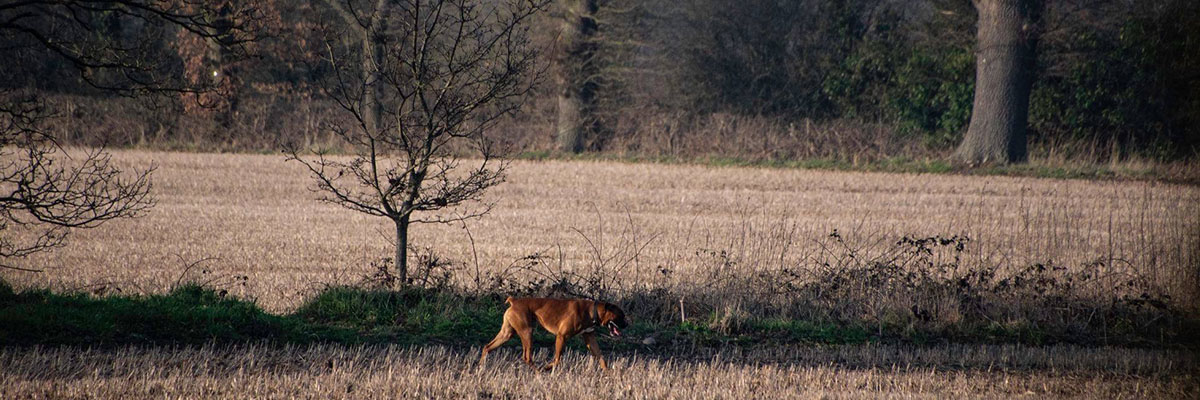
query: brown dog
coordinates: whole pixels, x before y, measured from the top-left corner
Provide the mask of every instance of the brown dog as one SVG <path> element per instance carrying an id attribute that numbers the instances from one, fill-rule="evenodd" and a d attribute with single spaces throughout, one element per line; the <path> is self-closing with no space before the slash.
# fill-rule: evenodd
<path id="1" fill-rule="evenodd" d="M 607 365 L 599 351 L 594 332 L 598 328 L 608 328 L 612 336 L 621 336 L 620 329 L 628 326 L 623 311 L 613 304 L 579 299 L 517 298 L 507 297 L 506 302 L 510 305 L 503 317 L 502 327 L 496 337 L 483 348 L 480 363 L 484 361 L 488 353 L 508 341 L 515 332 L 520 338 L 523 348 L 523 361 L 532 367 L 532 332 L 535 321 L 548 331 L 556 336 L 555 351 L 553 361 L 545 366 L 546 371 L 558 365 L 566 341 L 577 334 L 582 336 L 591 354 L 599 361 L 602 368 L 608 370 Z"/>

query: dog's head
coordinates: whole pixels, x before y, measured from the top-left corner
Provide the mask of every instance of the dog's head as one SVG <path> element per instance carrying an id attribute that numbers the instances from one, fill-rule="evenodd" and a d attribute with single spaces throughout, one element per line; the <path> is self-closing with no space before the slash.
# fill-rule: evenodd
<path id="1" fill-rule="evenodd" d="M 618 307 L 610 303 L 602 303 L 597 305 L 598 311 L 598 319 L 599 325 L 608 328 L 612 336 L 618 337 L 622 336 L 620 330 L 626 328 L 628 324 L 626 320 L 625 313 Z"/>

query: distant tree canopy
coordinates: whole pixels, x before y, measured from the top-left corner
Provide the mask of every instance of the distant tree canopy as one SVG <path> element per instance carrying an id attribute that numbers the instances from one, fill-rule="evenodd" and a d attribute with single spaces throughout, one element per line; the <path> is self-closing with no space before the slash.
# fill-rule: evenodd
<path id="1" fill-rule="evenodd" d="M 888 134 L 933 149 L 947 150 L 960 142 L 970 120 L 975 83 L 977 13 L 971 0 L 794 0 L 745 0 L 732 7 L 728 1 L 618 0 L 558 1 L 553 12 L 535 23 L 532 36 L 544 50 L 571 47 L 573 58 L 555 50 L 542 52 L 549 66 L 553 58 L 574 59 L 584 67 L 558 64 L 555 71 L 573 73 L 545 82 L 532 106 L 546 122 L 512 129 L 508 135 L 544 138 L 518 141 L 547 149 L 557 148 L 555 125 L 562 100 L 587 99 L 577 122 L 562 125 L 580 129 L 568 148 L 605 151 L 643 126 L 650 113 L 697 120 L 716 114 L 769 119 L 783 125 L 804 121 L 845 121 L 889 126 Z M 1196 158 L 1200 144 L 1200 32 L 1200 2 L 1189 0 L 1045 0 L 1033 73 L 1027 134 L 1032 146 L 1052 147 L 1072 143 L 1157 159 Z M 272 136 L 254 143 L 288 142 L 291 129 L 261 121 L 292 121 L 284 115 L 300 111 L 298 99 L 331 71 L 311 62 L 322 50 L 310 27 L 333 16 L 306 1 L 282 0 L 271 2 L 288 31 L 263 45 L 261 57 L 237 69 L 236 87 L 225 90 L 246 100 L 274 96 L 258 111 L 243 100 L 240 113 L 269 113 L 255 116 L 225 115 L 219 130 L 251 137 Z M 66 59 L 40 51 L 5 60 L 6 70 L 19 72 L 0 77 L 0 87 L 34 88 L 53 93 L 96 95 Z M 187 79 L 188 56 L 218 58 L 220 51 L 180 51 L 179 37 L 155 26 L 117 18 L 106 24 L 97 18 L 94 34 L 124 40 L 171 62 L 157 64 Z M 564 38 L 564 17 L 580 15 L 580 4 L 587 5 L 587 36 Z M 562 96 L 564 83 L 575 84 L 574 96 Z"/>
<path id="2" fill-rule="evenodd" d="M 657 65 L 670 83 L 660 103 L 694 110 L 767 115 L 790 120 L 850 118 L 894 124 L 899 134 L 924 137 L 930 145 L 944 147 L 958 142 L 970 117 L 975 75 L 975 9 L 969 0 L 934 0 L 898 3 L 884 0 L 825 1 L 807 0 L 789 2 L 748 0 L 733 8 L 720 0 L 688 2 L 648 1 L 644 10 L 668 23 L 645 25 L 649 32 L 636 35 L 654 40 L 645 48 L 659 53 Z M 1048 0 L 1041 24 L 1029 121 L 1031 140 L 1111 142 L 1158 158 L 1195 157 L 1200 135 L 1200 30 L 1188 28 L 1200 25 L 1200 1 Z"/>

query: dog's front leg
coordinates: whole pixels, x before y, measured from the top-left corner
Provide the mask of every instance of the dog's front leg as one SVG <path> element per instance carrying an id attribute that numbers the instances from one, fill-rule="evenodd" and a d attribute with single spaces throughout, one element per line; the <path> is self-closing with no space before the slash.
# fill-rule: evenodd
<path id="1" fill-rule="evenodd" d="M 583 337 L 585 341 L 587 347 L 590 352 L 595 359 L 598 360 L 603 370 L 609 370 L 606 362 L 602 356 L 599 350 L 598 344 L 595 338 L 595 335 L 591 333 L 585 333 Z"/>
<path id="2" fill-rule="evenodd" d="M 547 364 L 544 368 L 546 370 L 551 370 L 559 364 L 561 355 L 564 348 L 568 336 L 562 335 L 556 335 L 555 350 L 553 359 L 551 363 Z"/>

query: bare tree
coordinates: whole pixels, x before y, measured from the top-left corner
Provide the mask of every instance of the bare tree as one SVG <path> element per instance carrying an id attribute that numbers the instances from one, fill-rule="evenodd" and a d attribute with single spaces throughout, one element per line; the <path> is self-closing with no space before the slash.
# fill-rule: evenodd
<path id="1" fill-rule="evenodd" d="M 320 150 L 285 149 L 290 159 L 303 164 L 313 175 L 322 200 L 360 212 L 390 219 L 395 224 L 395 265 L 401 282 L 407 283 L 408 230 L 411 223 L 446 223 L 480 216 L 491 210 L 491 204 L 480 202 L 486 189 L 502 182 L 505 167 L 500 146 L 485 133 L 499 118 L 517 111 L 543 73 L 528 37 L 527 21 L 546 6 L 548 0 L 433 0 L 377 1 L 370 7 L 349 0 L 327 0 L 333 11 L 341 15 L 341 24 L 328 28 L 324 64 L 331 71 L 322 91 L 345 111 L 347 122 L 329 127 L 353 150 L 353 157 L 335 158 Z M 475 209 L 413 217 L 414 213 L 438 210 L 469 202 L 480 205 Z"/>
<path id="2" fill-rule="evenodd" d="M 1026 126 L 1028 122 L 1029 100 L 1034 77 L 1039 22 L 1045 0 L 974 0 L 978 12 L 975 92 L 971 118 L 967 132 L 953 156 L 958 160 L 969 164 L 1022 162 L 1026 159 Z"/>
<path id="3" fill-rule="evenodd" d="M 5 233 L 0 238 L 0 267 L 28 270 L 11 264 L 11 260 L 63 245 L 68 232 L 74 228 L 90 228 L 112 219 L 137 215 L 151 207 L 149 169 L 127 176 L 111 164 L 109 156 L 100 150 L 89 151 L 79 160 L 64 159 L 56 154 L 62 148 L 42 130 L 46 112 L 44 104 L 31 97 L 22 101 L 8 100 L 7 104 L 0 105 L 0 166 L 0 232 Z M 35 233 L 19 240 L 12 235 L 12 228 Z"/>
<path id="4" fill-rule="evenodd" d="M 172 68 L 170 53 L 158 38 L 179 30 L 198 36 L 217 38 L 233 47 L 258 39 L 251 26 L 258 14 L 249 3 L 229 8 L 225 18 L 218 21 L 207 17 L 215 14 L 189 1 L 125 0 L 95 1 L 71 0 L 31 0 L 0 3 L 0 56 L 7 60 L 0 78 L 0 267 L 26 269 L 12 264 L 12 260 L 62 245 L 71 229 L 91 228 L 113 219 L 136 216 L 151 207 L 149 169 L 126 174 L 112 163 L 108 154 L 101 150 L 84 151 L 80 154 L 69 154 L 48 128 L 48 122 L 59 116 L 40 93 L 38 85 L 81 86 L 99 95 L 136 96 L 169 93 L 202 93 L 212 88 L 182 82 Z M 48 69 L 32 60 L 51 60 L 58 68 Z"/>

